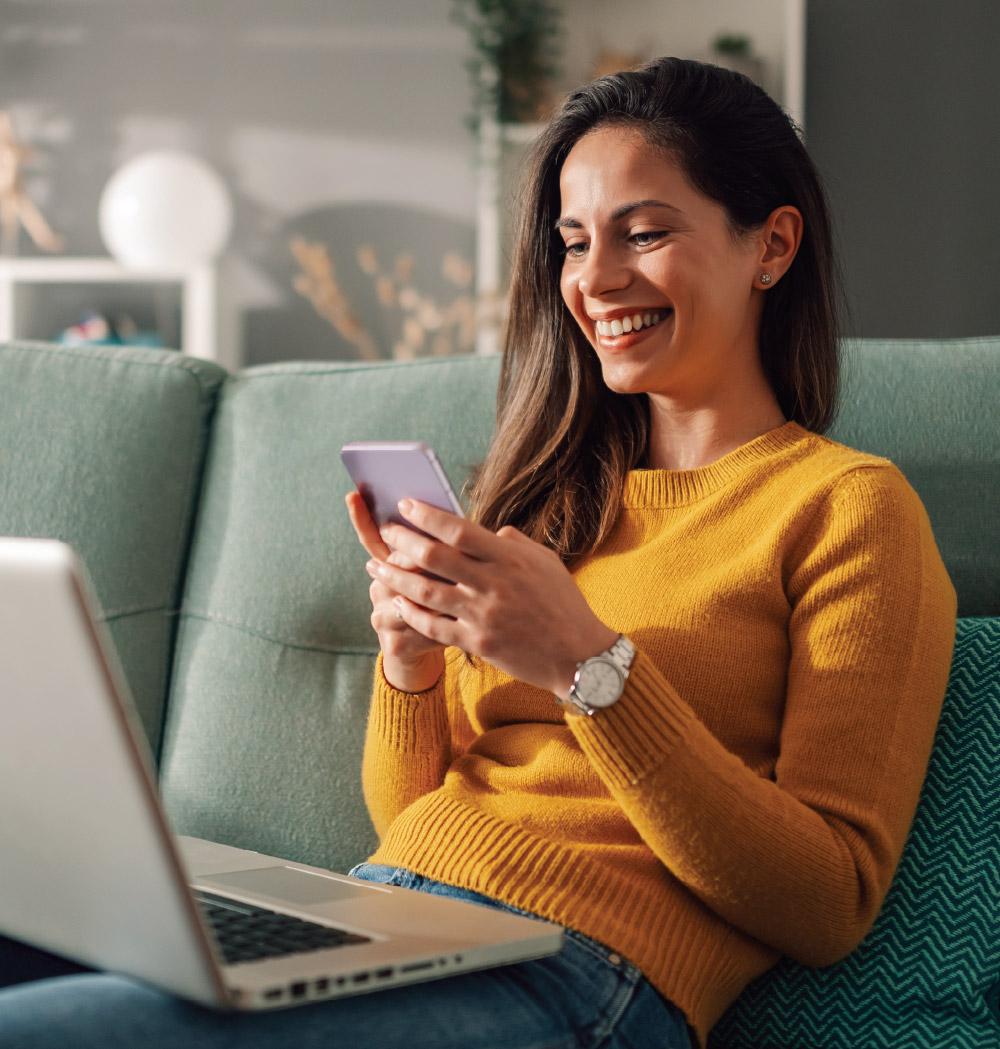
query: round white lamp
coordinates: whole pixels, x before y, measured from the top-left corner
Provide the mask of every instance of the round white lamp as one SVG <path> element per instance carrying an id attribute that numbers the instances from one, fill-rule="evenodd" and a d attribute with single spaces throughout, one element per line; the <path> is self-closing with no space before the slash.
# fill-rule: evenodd
<path id="1" fill-rule="evenodd" d="M 129 161 L 113 174 L 104 189 L 99 203 L 99 225 L 101 236 L 110 254 L 125 267 L 136 270 L 176 269 L 211 261 L 222 251 L 228 239 L 232 224 L 232 203 L 225 185 L 217 174 L 198 158 L 177 151 L 155 151 L 142 154 Z"/>

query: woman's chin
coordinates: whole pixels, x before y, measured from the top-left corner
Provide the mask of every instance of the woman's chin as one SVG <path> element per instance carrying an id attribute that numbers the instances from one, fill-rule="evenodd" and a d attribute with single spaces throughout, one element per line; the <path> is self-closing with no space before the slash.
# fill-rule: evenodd
<path id="1" fill-rule="evenodd" d="M 642 369 L 622 361 L 601 359 L 602 377 L 605 384 L 611 391 L 620 394 L 636 394 L 648 392 L 642 376 Z"/>

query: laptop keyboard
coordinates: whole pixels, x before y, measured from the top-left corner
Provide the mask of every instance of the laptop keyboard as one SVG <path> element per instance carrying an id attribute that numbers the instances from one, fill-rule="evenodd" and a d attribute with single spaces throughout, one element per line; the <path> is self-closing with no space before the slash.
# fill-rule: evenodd
<path id="1" fill-rule="evenodd" d="M 196 891 L 195 895 L 207 920 L 213 929 L 225 962 L 230 964 L 370 942 L 369 937 L 290 916 L 202 891 Z"/>

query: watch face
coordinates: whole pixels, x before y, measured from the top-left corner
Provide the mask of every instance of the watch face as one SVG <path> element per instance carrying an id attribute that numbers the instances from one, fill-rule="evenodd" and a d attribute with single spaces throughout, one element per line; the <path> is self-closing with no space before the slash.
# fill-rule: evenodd
<path id="1" fill-rule="evenodd" d="M 602 658 L 596 658 L 586 662 L 580 670 L 576 693 L 589 705 L 595 707 L 607 707 L 614 703 L 620 696 L 623 690 L 624 678 L 619 668 L 613 663 Z"/>

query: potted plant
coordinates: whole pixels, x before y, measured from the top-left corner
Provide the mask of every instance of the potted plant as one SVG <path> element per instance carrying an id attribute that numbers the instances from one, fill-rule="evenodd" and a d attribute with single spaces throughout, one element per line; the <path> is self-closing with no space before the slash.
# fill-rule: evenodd
<path id="1" fill-rule="evenodd" d="M 560 8 L 551 0 L 454 0 L 453 19 L 469 32 L 474 54 L 467 64 L 473 79 L 474 105 L 473 125 L 484 119 L 494 119 L 502 123 L 532 123 L 544 117 L 550 104 L 551 81 L 557 72 L 562 33 Z"/>

